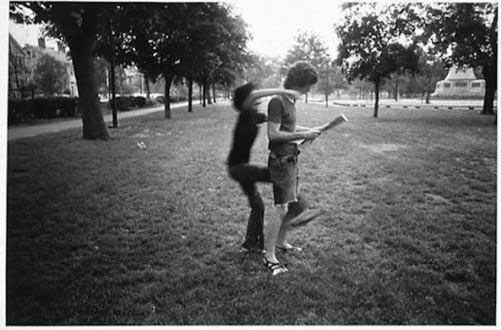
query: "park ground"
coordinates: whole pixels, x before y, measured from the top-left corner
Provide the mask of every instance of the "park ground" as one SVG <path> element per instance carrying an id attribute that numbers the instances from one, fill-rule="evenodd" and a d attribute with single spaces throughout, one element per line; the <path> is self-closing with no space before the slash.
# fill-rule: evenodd
<path id="1" fill-rule="evenodd" d="M 496 321 L 496 270 L 497 128 L 494 117 L 478 115 L 477 111 L 380 109 L 379 118 L 372 118 L 372 110 L 299 103 L 299 123 L 314 126 L 343 113 L 351 120 L 322 136 L 301 152 L 301 189 L 324 214 L 314 223 L 292 233 L 290 241 L 304 251 L 277 255 L 291 271 L 272 278 L 258 255 L 243 254 L 240 249 L 249 210 L 246 201 L 237 184 L 228 178 L 225 165 L 236 114 L 226 102 L 188 112 L 183 108 L 175 109 L 172 120 L 164 120 L 162 112 L 122 120 L 119 129 L 110 130 L 111 141 L 82 141 L 80 128 L 8 142 L 7 180 L 7 234 L 6 313 L 8 325 L 60 325 L 185 324 L 208 325 L 268 324 L 299 325 L 409 324 L 418 325 L 494 325 Z M 266 162 L 266 136 L 263 128 L 253 151 L 253 162 Z M 269 216 L 272 205 L 270 185 L 260 185 Z"/>

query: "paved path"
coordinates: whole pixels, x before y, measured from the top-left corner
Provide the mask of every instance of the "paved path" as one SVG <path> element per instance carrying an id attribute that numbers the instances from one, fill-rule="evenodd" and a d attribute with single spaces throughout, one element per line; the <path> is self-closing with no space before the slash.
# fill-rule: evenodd
<path id="1" fill-rule="evenodd" d="M 8 128 L 8 141 L 24 138 L 37 136 L 43 134 L 53 133 L 69 129 L 82 127 L 82 118 L 61 121 L 45 124 L 38 124 L 27 126 L 20 126 Z M 152 108 L 142 109 L 118 113 L 118 120 L 122 119 L 139 116 L 161 111 L 165 110 L 162 104 L 161 106 Z M 182 102 L 180 103 L 171 104 L 171 109 L 187 106 L 188 102 Z M 112 125 L 112 114 L 104 116 L 104 118 L 106 125 Z"/>
<path id="2" fill-rule="evenodd" d="M 432 100 L 429 105 L 420 100 L 404 99 L 397 101 L 388 99 L 384 99 L 379 102 L 379 108 L 392 108 L 415 109 L 441 109 L 464 110 L 481 110 L 483 106 L 483 100 Z M 374 107 L 374 100 L 337 100 L 332 103 L 335 105 L 341 106 L 364 107 Z M 496 103 L 494 105 L 496 108 Z"/>
<path id="3" fill-rule="evenodd" d="M 419 100 L 410 100 L 402 99 L 397 102 L 393 100 L 383 99 L 380 104 L 380 108 L 385 108 L 400 107 L 412 109 L 458 109 L 481 110 L 483 102 L 482 100 L 467 100 L 449 101 L 433 100 L 431 104 L 427 105 Z M 45 124 L 37 124 L 29 126 L 20 126 L 8 128 L 8 141 L 24 138 L 37 136 L 43 134 L 53 133 L 69 129 L 82 127 L 82 120 L 79 118 L 70 120 L 56 122 Z M 161 106 L 152 108 L 136 110 L 118 113 L 118 120 L 163 111 L 165 106 Z M 339 106 L 369 107 L 373 106 L 373 101 L 367 100 L 337 100 L 334 98 L 335 101 L 330 101 L 330 105 Z M 179 103 L 171 104 L 171 109 L 175 109 L 188 105 L 187 101 Z M 112 122 L 112 114 L 104 116 L 105 123 L 109 126 Z M 322 103 L 319 100 L 311 99 L 312 102 Z M 497 108 L 496 102 L 495 107 Z"/>

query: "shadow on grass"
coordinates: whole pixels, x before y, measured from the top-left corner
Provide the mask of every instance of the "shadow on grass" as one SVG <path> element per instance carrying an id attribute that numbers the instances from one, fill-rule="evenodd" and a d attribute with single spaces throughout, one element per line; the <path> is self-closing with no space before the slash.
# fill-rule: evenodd
<path id="1" fill-rule="evenodd" d="M 291 271 L 272 278 L 258 255 L 242 253 L 239 248 L 244 233 L 248 211 L 247 203 L 237 184 L 229 179 L 224 166 L 236 114 L 228 106 L 216 105 L 204 109 L 196 108 L 194 113 L 174 112 L 172 121 L 163 120 L 161 113 L 123 122 L 108 142 L 82 141 L 77 130 L 9 143 L 7 176 L 7 325 L 267 325 L 392 325 L 495 324 L 496 295 L 496 128 L 488 124 L 489 118 L 469 112 L 414 111 L 383 110 L 379 119 L 371 119 L 371 113 L 350 109 L 324 110 L 321 106 L 300 105 L 299 122 L 308 126 L 323 123 L 343 111 L 351 121 L 321 137 L 301 154 L 301 190 L 325 213 L 318 221 L 291 234 L 291 242 L 305 248 L 302 252 L 278 255 Z M 266 138 L 263 129 L 253 152 L 253 162 L 266 162 Z M 268 218 L 272 206 L 270 185 L 259 186 L 265 198 Z"/>

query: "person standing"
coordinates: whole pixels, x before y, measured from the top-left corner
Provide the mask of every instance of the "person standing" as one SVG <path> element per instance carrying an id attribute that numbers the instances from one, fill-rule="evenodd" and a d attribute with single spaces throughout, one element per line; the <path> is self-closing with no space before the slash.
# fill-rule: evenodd
<path id="1" fill-rule="evenodd" d="M 319 211 L 305 207 L 300 204 L 298 185 L 298 160 L 299 150 L 297 140 L 313 140 L 321 134 L 321 127 L 307 128 L 296 124 L 296 98 L 286 95 L 279 95 L 273 97 L 268 104 L 268 122 L 267 133 L 269 141 L 268 150 L 269 148 L 268 168 L 273 186 L 273 195 L 275 207 L 275 211 L 268 224 L 265 245 L 266 252 L 263 260 L 268 269 L 275 275 L 286 272 L 287 268 L 276 258 L 276 248 L 290 250 L 295 248 L 287 242 L 287 233 L 290 228 L 310 221 L 318 215 Z M 288 69 L 283 86 L 286 89 L 294 90 L 301 94 L 306 94 L 317 81 L 317 73 L 314 67 L 305 61 L 297 61 Z M 291 215 L 294 211 L 297 214 Z"/>
<path id="2" fill-rule="evenodd" d="M 259 89 L 252 83 L 248 83 L 235 89 L 233 96 L 233 106 L 239 113 L 236 125 L 233 134 L 233 140 L 231 150 L 227 162 L 228 171 L 231 178 L 239 183 L 248 200 L 251 210 L 247 225 L 245 240 L 242 246 L 246 251 L 256 253 L 262 253 L 264 249 L 264 236 L 263 231 L 265 206 L 256 185 L 257 181 L 271 183 L 267 166 L 250 163 L 250 152 L 259 130 L 258 125 L 267 121 L 266 114 L 258 112 L 257 107 L 259 98 L 278 94 L 293 97 L 301 95 L 298 92 L 289 90 L 277 89 Z"/>

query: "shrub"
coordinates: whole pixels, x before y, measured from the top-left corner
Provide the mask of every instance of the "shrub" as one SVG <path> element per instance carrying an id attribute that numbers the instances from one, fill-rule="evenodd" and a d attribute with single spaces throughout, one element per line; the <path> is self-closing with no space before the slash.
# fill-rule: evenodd
<path id="1" fill-rule="evenodd" d="M 146 98 L 141 96 L 137 96 L 139 97 L 135 97 L 133 101 L 133 105 L 137 107 L 141 108 L 146 106 Z"/>
<path id="2" fill-rule="evenodd" d="M 78 112 L 77 108 L 78 98 L 74 97 L 64 97 L 57 96 L 53 97 L 41 97 L 33 99 L 17 100 L 11 98 L 8 102 L 8 125 L 24 123 L 30 120 L 55 118 L 60 117 L 72 117 L 76 116 Z"/>
<path id="3" fill-rule="evenodd" d="M 127 111 L 131 109 L 132 107 L 132 102 L 131 97 L 125 96 L 119 96 L 115 98 L 117 111 L 118 110 L 121 111 Z M 110 99 L 110 100 L 110 108 L 112 105 L 111 106 L 112 99 Z"/>
<path id="4" fill-rule="evenodd" d="M 33 118 L 33 115 L 31 109 L 31 100 L 26 100 L 8 99 L 8 125 L 24 123 Z"/>
<path id="5" fill-rule="evenodd" d="M 146 100 L 144 97 L 140 96 L 135 97 L 133 96 L 119 96 L 117 97 L 116 98 L 116 102 L 117 110 L 122 111 L 126 111 L 130 110 L 134 108 L 141 108 L 146 106 Z M 111 99 L 110 102 L 110 109 L 111 107 Z"/>

